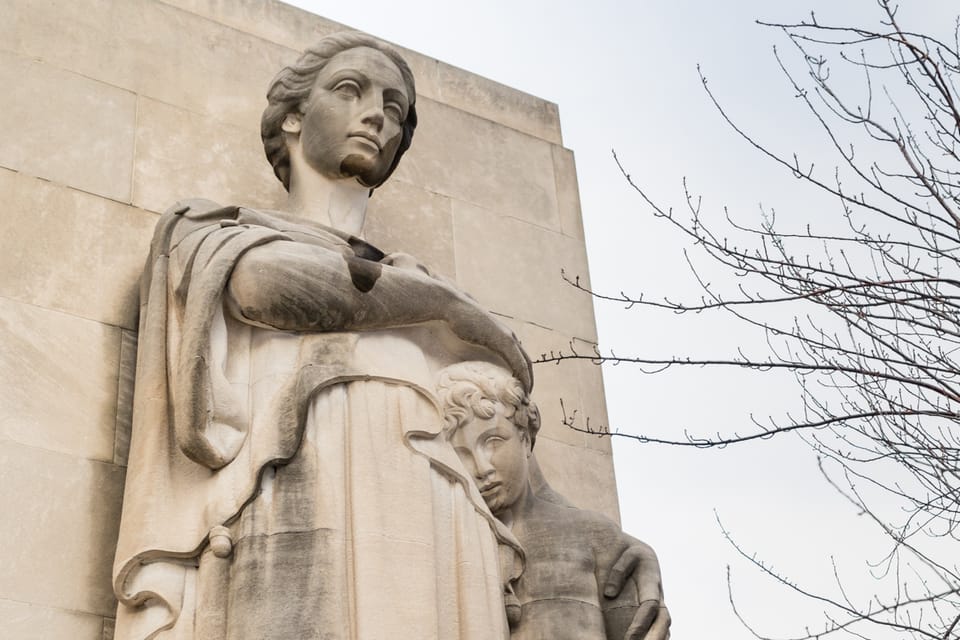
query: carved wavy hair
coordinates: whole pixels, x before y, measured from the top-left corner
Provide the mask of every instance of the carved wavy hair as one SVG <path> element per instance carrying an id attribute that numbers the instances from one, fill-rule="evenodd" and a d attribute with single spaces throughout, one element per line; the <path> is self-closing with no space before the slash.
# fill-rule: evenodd
<path id="1" fill-rule="evenodd" d="M 394 48 L 370 36 L 354 32 L 342 32 L 325 37 L 305 50 L 296 62 L 282 69 L 273 79 L 267 93 L 268 106 L 264 110 L 261 120 L 261 134 L 267 158 L 285 189 L 289 190 L 290 160 L 281 127 L 286 116 L 291 113 L 299 113 L 302 103 L 307 100 L 315 83 L 317 74 L 323 69 L 332 57 L 346 50 L 361 47 L 368 47 L 379 51 L 388 57 L 398 68 L 404 81 L 409 100 L 408 114 L 402 126 L 402 138 L 392 163 L 383 180 L 375 186 L 379 186 L 393 173 L 401 157 L 410 146 L 417 123 L 415 104 L 416 95 L 414 79 L 408 64 Z"/>
<path id="2" fill-rule="evenodd" d="M 501 367 L 483 361 L 467 361 L 444 368 L 438 376 L 437 391 L 446 425 L 446 433 L 448 437 L 474 416 L 486 419 L 496 415 L 496 405 L 500 403 L 505 409 L 505 414 L 528 440 L 533 448 L 540 425 L 539 410 L 531 400 L 520 382 Z"/>

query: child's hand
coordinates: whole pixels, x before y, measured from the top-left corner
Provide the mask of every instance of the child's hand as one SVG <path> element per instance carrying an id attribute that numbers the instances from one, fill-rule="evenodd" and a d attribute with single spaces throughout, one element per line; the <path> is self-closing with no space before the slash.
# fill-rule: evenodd
<path id="1" fill-rule="evenodd" d="M 609 573 L 604 588 L 604 597 L 613 598 L 618 596 L 628 580 L 632 578 L 637 586 L 639 606 L 631 624 L 626 632 L 624 640 L 668 640 L 671 621 L 669 611 L 664 604 L 659 563 L 655 552 L 650 546 L 636 539 L 620 556 Z"/>

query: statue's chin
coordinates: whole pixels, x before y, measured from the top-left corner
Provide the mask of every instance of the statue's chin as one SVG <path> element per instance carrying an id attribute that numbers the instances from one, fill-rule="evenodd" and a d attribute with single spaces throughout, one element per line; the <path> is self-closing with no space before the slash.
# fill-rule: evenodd
<path id="1" fill-rule="evenodd" d="M 349 155 L 341 162 L 340 169 L 340 173 L 342 177 L 350 177 L 355 178 L 360 185 L 369 188 L 374 188 L 380 185 L 383 180 L 383 169 L 375 160 L 359 155 Z"/>

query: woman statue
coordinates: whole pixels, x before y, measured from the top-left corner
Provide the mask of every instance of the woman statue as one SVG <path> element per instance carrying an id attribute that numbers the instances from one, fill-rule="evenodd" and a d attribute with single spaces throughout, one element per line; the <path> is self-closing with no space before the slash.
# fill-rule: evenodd
<path id="1" fill-rule="evenodd" d="M 437 371 L 453 362 L 480 359 L 507 367 L 530 391 L 530 363 L 513 334 L 467 296 L 402 254 L 386 255 L 360 239 L 368 197 L 391 173 L 410 144 L 416 123 L 414 80 L 408 66 L 393 48 L 364 35 L 349 33 L 324 38 L 274 78 L 261 124 L 266 153 L 289 194 L 288 212 L 259 211 L 198 200 L 180 202 L 160 218 L 142 283 L 139 350 L 130 459 L 113 583 L 119 603 L 116 630 L 118 640 L 154 638 L 211 640 L 428 638 L 469 640 L 506 639 L 510 585 L 522 569 L 520 548 L 506 528 L 493 518 L 456 454 L 441 436 L 443 424 L 432 386 Z"/>

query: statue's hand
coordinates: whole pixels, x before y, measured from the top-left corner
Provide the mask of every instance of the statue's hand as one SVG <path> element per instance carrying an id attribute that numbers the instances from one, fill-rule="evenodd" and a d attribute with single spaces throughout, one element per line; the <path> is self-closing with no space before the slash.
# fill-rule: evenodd
<path id="1" fill-rule="evenodd" d="M 669 640 L 670 636 L 669 628 L 671 624 L 671 618 L 667 607 L 660 601 L 645 601 L 638 609 L 633 621 L 627 631 L 624 640 Z"/>
<path id="2" fill-rule="evenodd" d="M 518 338 L 508 326 L 483 308 L 473 299 L 458 289 L 450 288 L 455 300 L 447 309 L 447 320 L 452 330 L 462 339 L 468 342 L 486 347 L 501 357 L 514 375 L 527 391 L 531 390 L 533 382 L 532 365 Z"/>
<path id="3" fill-rule="evenodd" d="M 505 360 L 513 374 L 528 392 L 532 389 L 533 382 L 532 363 L 528 355 L 522 347 L 519 339 L 513 331 L 505 324 L 491 315 L 491 319 L 499 332 L 498 339 L 499 347 L 497 351 Z"/>
<path id="4" fill-rule="evenodd" d="M 669 612 L 663 602 L 663 597 L 660 568 L 656 554 L 650 546 L 640 541 L 635 541 L 620 556 L 610 571 L 604 586 L 604 595 L 608 598 L 614 598 L 618 596 L 628 580 L 632 577 L 637 586 L 639 605 L 633 620 L 626 633 L 624 640 L 668 640 L 671 621 Z"/>
<path id="5" fill-rule="evenodd" d="M 531 390 L 533 378 L 531 362 L 515 334 L 503 323 L 478 304 L 476 300 L 448 278 L 432 271 L 411 255 L 399 251 L 387 255 L 380 260 L 381 264 L 388 265 L 404 271 L 410 271 L 428 276 L 439 286 L 439 290 L 445 290 L 450 298 L 450 303 L 444 306 L 447 320 L 452 330 L 463 340 L 489 348 L 503 358 L 515 377 L 517 377 L 527 390 Z"/>

